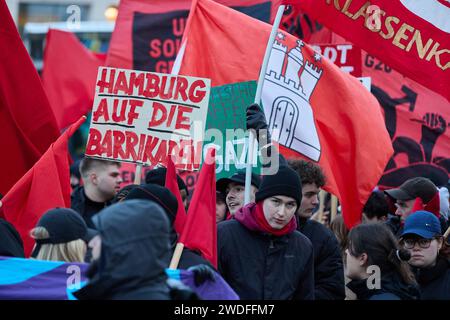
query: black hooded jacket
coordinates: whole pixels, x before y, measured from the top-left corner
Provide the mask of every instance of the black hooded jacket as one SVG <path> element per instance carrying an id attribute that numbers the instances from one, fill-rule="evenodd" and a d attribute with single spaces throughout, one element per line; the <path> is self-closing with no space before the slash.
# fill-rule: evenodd
<path id="1" fill-rule="evenodd" d="M 450 300 L 450 261 L 447 259 L 442 257 L 438 257 L 437 261 L 435 266 L 430 268 L 424 269 L 413 268 L 417 280 L 420 286 L 421 290 L 421 298 L 424 300 Z"/>
<path id="2" fill-rule="evenodd" d="M 13 226 L 13 225 L 5 220 L 0 218 L 0 256 L 6 256 L 23 258 L 24 256 L 23 242 L 22 241 L 19 234 Z"/>
<path id="3" fill-rule="evenodd" d="M 333 232 L 317 221 L 299 217 L 297 219 L 297 230 L 304 234 L 312 243 L 314 251 L 314 269 L 315 291 L 315 300 L 345 300 L 345 285 L 343 263 L 338 242 Z"/>
<path id="4" fill-rule="evenodd" d="M 97 300 L 103 299 L 114 300 L 170 300 L 169 288 L 166 282 L 167 278 L 165 271 L 170 262 L 171 254 L 169 236 L 169 221 L 162 208 L 155 203 L 147 200 L 129 200 L 107 208 L 93 218 L 102 239 L 101 252 L 101 257 L 92 264 L 88 273 L 89 283 L 74 294 L 80 300 L 92 299 Z"/>
<path id="5" fill-rule="evenodd" d="M 346 285 L 352 292 L 356 294 L 358 300 L 416 300 L 420 298 L 419 288 L 414 285 L 410 285 L 406 284 L 398 273 L 393 272 L 389 272 L 381 278 L 380 288 L 369 289 L 368 282 L 371 283 L 370 279 L 356 280 L 352 280 Z"/>

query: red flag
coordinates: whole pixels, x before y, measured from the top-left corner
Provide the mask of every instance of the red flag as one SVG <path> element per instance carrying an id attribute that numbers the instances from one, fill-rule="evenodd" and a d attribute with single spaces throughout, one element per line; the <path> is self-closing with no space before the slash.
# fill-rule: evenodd
<path id="1" fill-rule="evenodd" d="M 216 217 L 215 213 L 216 208 L 215 161 L 215 148 L 205 157 L 205 162 L 203 163 L 192 199 L 189 206 L 186 222 L 182 233 L 180 237 L 179 242 L 184 244 L 187 248 L 200 251 L 205 259 L 207 259 L 217 269 L 217 236 Z"/>
<path id="2" fill-rule="evenodd" d="M 25 255 L 29 256 L 34 245 L 34 241 L 29 235 L 30 230 L 35 227 L 39 219 L 47 210 L 57 207 L 63 207 L 70 208 L 70 196 L 71 188 L 70 183 L 68 141 L 70 137 L 79 127 L 84 122 L 86 118 L 82 117 L 62 134 L 48 149 L 36 163 L 11 189 L 1 201 L 2 204 L 1 209 L 5 219 L 14 225 L 23 240 Z"/>
<path id="3" fill-rule="evenodd" d="M 345 222 L 349 228 L 360 222 L 362 208 L 379 179 L 393 150 L 377 100 L 353 77 L 340 71 L 338 67 L 315 52 L 301 41 L 284 32 L 280 31 L 274 43 L 268 66 L 262 91 L 262 102 L 273 138 L 280 144 L 282 153 L 287 156 L 304 158 L 319 164 L 327 176 L 326 190 L 338 196 L 342 204 Z M 270 25 L 258 21 L 209 0 L 199 0 L 189 19 L 185 52 L 179 74 L 211 78 L 213 86 L 257 79 L 271 29 Z"/>
<path id="4" fill-rule="evenodd" d="M 63 129 L 90 111 L 93 103 L 98 67 L 105 64 L 105 56 L 101 60 L 100 56 L 93 53 L 84 46 L 73 33 L 57 30 L 49 30 L 47 35 L 42 76 L 43 85 L 48 97 L 60 129 Z"/>
<path id="5" fill-rule="evenodd" d="M 383 0 L 368 1 L 364 0 L 339 1 L 321 0 L 300 0 L 297 5 L 305 12 L 334 31 L 381 60 L 404 75 L 420 83 L 450 100 L 450 78 L 448 74 L 450 65 L 450 50 L 448 38 L 450 30 L 450 5 L 448 1 L 436 0 L 426 1 L 426 5 L 420 0 L 403 0 L 399 1 Z"/>
<path id="6" fill-rule="evenodd" d="M 1 174 L 0 185 L 0 193 L 5 194 L 33 165 L 47 149 L 59 136 L 59 132 L 54 115 L 48 101 L 35 68 L 21 40 L 10 14 L 5 1 L 0 1 L 0 18 L 2 26 L 0 33 L 0 147 L 2 154 L 0 161 Z"/>
<path id="7" fill-rule="evenodd" d="M 178 186 L 176 173 L 175 166 L 173 162 L 171 157 L 168 157 L 167 169 L 166 174 L 165 187 L 168 189 L 176 196 L 178 204 L 178 208 L 174 226 L 175 229 L 178 234 L 181 234 L 185 224 L 186 218 L 186 213 L 182 198 L 181 199 L 180 191 Z"/>
<path id="8" fill-rule="evenodd" d="M 170 73 L 180 46 L 192 0 L 151 0 L 121 0 L 119 6 L 119 11 L 108 52 L 107 65 L 111 67 Z M 264 21 L 269 21 L 274 11 L 270 0 L 216 0 L 224 5 L 231 6 L 249 15 Z"/>

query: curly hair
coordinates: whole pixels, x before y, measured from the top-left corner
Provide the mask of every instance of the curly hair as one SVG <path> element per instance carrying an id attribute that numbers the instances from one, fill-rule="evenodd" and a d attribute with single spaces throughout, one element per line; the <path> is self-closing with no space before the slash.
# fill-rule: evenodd
<path id="1" fill-rule="evenodd" d="M 320 188 L 325 185 L 325 176 L 321 168 L 316 164 L 304 160 L 294 159 L 288 159 L 288 163 L 291 168 L 299 174 L 301 181 L 302 185 L 307 184 L 316 184 L 316 186 Z"/>

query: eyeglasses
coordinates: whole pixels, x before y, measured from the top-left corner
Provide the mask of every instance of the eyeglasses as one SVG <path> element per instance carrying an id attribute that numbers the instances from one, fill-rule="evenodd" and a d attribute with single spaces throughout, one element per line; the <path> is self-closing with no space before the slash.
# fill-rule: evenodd
<path id="1" fill-rule="evenodd" d="M 418 243 L 420 248 L 426 249 L 429 248 L 433 239 L 426 239 L 420 238 L 422 239 L 403 239 L 402 242 L 403 246 L 407 249 L 412 249 L 414 248 L 416 243 Z"/>

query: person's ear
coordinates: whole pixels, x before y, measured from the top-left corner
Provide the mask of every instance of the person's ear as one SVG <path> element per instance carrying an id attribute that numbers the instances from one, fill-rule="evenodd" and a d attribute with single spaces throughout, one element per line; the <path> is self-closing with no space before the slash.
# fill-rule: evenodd
<path id="1" fill-rule="evenodd" d="M 438 251 L 442 248 L 443 244 L 443 237 L 438 237 L 440 238 L 436 239 L 438 243 Z"/>
<path id="2" fill-rule="evenodd" d="M 94 173 L 90 173 L 89 178 L 92 184 L 97 185 L 98 181 L 98 177 L 96 173 L 92 172 Z"/>
<path id="3" fill-rule="evenodd" d="M 367 263 L 368 259 L 368 255 L 366 253 L 362 253 L 358 259 L 359 259 L 359 262 L 360 266 L 365 266 Z"/>

